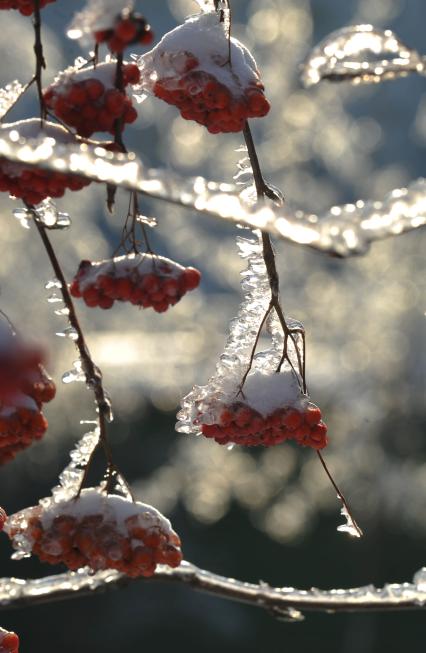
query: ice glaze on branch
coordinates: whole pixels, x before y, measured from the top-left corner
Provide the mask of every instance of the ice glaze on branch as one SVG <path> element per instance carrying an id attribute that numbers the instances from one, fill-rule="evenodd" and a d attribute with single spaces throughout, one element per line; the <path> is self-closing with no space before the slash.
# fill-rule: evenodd
<path id="1" fill-rule="evenodd" d="M 297 620 L 301 618 L 300 612 L 325 612 L 330 613 L 353 612 L 383 612 L 426 609 L 426 567 L 416 573 L 412 583 L 388 584 L 378 589 L 371 585 L 365 587 L 345 589 L 321 590 L 314 588 L 305 591 L 290 587 L 274 588 L 265 583 L 252 584 L 225 577 L 203 570 L 185 561 L 176 570 L 160 566 L 149 580 L 153 580 L 186 584 L 194 590 L 267 610 L 271 615 L 282 619 Z M 92 574 L 85 570 L 74 573 L 70 572 L 33 580 L 26 580 L 15 578 L 0 578 L 0 610 L 20 608 L 97 594 L 113 588 L 117 589 L 128 585 L 130 581 L 124 575 L 114 571 L 104 571 Z"/>

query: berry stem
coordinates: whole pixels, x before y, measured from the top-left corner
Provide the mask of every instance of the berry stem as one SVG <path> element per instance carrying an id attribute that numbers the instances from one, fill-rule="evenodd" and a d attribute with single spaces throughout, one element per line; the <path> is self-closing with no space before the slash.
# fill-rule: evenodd
<path id="1" fill-rule="evenodd" d="M 123 66 L 123 53 L 117 53 L 116 69 L 115 76 L 115 82 L 114 87 L 123 94 L 124 91 Z M 114 122 L 114 142 L 120 149 L 121 153 L 126 153 L 127 150 L 123 141 L 122 134 L 123 117 L 119 117 Z M 110 213 L 112 213 L 114 207 L 117 188 L 115 185 L 107 184 L 107 206 Z"/>
<path id="2" fill-rule="evenodd" d="M 39 101 L 40 111 L 40 116 L 42 124 L 46 117 L 46 113 L 42 90 L 42 72 L 46 67 L 41 36 L 41 23 L 40 0 L 34 0 L 34 15 L 33 22 L 35 37 L 34 50 L 36 61 L 36 65 L 34 78 L 36 83 Z"/>
<path id="3" fill-rule="evenodd" d="M 268 275 L 271 294 L 271 302 L 261 323 L 250 361 L 250 367 L 253 360 L 255 348 L 266 319 L 273 307 L 275 310 L 284 333 L 284 344 L 283 353 L 276 372 L 279 372 L 283 363 L 286 359 L 294 371 L 294 367 L 288 355 L 288 338 L 292 340 L 297 357 L 299 370 L 303 385 L 303 392 L 307 394 L 306 377 L 306 342 L 304 329 L 299 328 L 295 329 L 288 326 L 280 303 L 279 284 L 279 277 L 276 266 L 275 255 L 269 234 L 262 232 L 263 256 Z M 263 176 L 258 157 L 248 122 L 245 123 L 244 136 L 253 172 L 254 181 L 258 199 L 263 200 L 265 196 L 277 201 L 275 193 L 270 189 Z M 333 478 L 319 450 L 317 450 L 318 457 L 344 508 L 356 532 L 360 538 L 363 533 L 351 513 L 348 503 Z M 302 355 L 300 352 L 295 337 L 295 332 L 302 335 Z M 243 377 L 245 382 L 249 369 Z"/>
<path id="4" fill-rule="evenodd" d="M 336 483 L 330 472 L 320 451 L 317 449 L 317 454 L 324 469 L 327 475 L 337 494 L 339 500 L 340 500 L 346 511 L 352 525 L 360 538 L 363 534 L 363 530 L 359 527 L 351 512 L 348 504 L 343 494 Z"/>
<path id="5" fill-rule="evenodd" d="M 68 310 L 68 320 L 71 326 L 75 331 L 77 336 L 75 342 L 81 361 L 82 367 L 86 380 L 86 384 L 93 392 L 98 414 L 99 430 L 100 435 L 98 445 L 94 450 L 85 469 L 81 485 L 78 492 L 78 497 L 86 480 L 97 447 L 102 445 L 107 463 L 107 481 L 106 488 L 108 493 L 111 489 L 113 478 L 118 474 L 125 480 L 113 461 L 112 451 L 108 440 L 106 427 L 107 421 L 111 421 L 111 407 L 109 399 L 104 389 L 101 371 L 93 361 L 77 316 L 73 302 L 61 267 L 44 225 L 39 218 L 37 212 L 33 206 L 27 205 L 28 210 L 32 213 L 35 224 L 51 264 L 55 275 L 61 284 L 60 290 L 64 303 Z"/>
<path id="6" fill-rule="evenodd" d="M 263 256 L 268 276 L 271 293 L 271 304 L 267 310 L 267 314 L 274 308 L 283 330 L 284 338 L 283 353 L 277 369 L 278 373 L 286 359 L 294 371 L 303 392 L 307 394 L 306 375 L 306 343 L 304 330 L 300 328 L 292 328 L 288 326 L 281 306 L 279 284 L 279 277 L 276 265 L 275 254 L 270 235 L 262 231 L 262 238 Z M 266 196 L 276 202 L 279 196 L 269 187 L 264 178 L 250 128 L 249 123 L 246 122 L 243 132 L 252 169 L 257 196 L 259 200 L 264 200 Z M 288 342 L 289 338 L 293 343 L 298 361 L 299 374 L 297 374 L 288 355 Z M 302 352 L 301 354 L 295 337 L 296 332 L 302 335 Z M 262 329 L 265 320 L 263 320 L 260 329 Z"/>

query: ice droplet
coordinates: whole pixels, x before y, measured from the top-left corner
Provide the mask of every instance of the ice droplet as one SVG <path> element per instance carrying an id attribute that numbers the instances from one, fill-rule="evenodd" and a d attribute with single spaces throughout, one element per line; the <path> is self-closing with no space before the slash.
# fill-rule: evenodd
<path id="1" fill-rule="evenodd" d="M 59 297 L 56 293 L 52 293 L 47 299 L 48 302 L 50 303 L 54 303 L 63 302 L 62 297 Z"/>
<path id="2" fill-rule="evenodd" d="M 74 382 L 83 382 L 87 379 L 82 369 L 82 365 L 80 360 L 76 360 L 73 364 L 73 369 L 66 372 L 62 375 L 62 383 L 68 384 Z"/>
<path id="3" fill-rule="evenodd" d="M 57 279 L 55 278 L 53 279 L 48 281 L 45 285 L 45 289 L 49 290 L 53 288 L 55 288 L 60 289 L 62 286 L 61 282 Z"/>
<path id="4" fill-rule="evenodd" d="M 55 315 L 62 316 L 68 316 L 70 311 L 69 310 L 68 308 L 64 306 L 63 308 L 55 310 L 54 313 Z"/>
<path id="5" fill-rule="evenodd" d="M 158 224 L 157 218 L 145 216 L 139 213 L 136 217 L 137 222 L 141 223 L 148 226 L 152 228 L 156 227 Z"/>
<path id="6" fill-rule="evenodd" d="M 30 228 L 31 212 L 24 208 L 20 208 L 18 209 L 14 209 L 13 211 L 13 215 L 20 223 L 22 227 L 28 229 Z"/>
<path id="7" fill-rule="evenodd" d="M 75 341 L 78 339 L 78 334 L 76 330 L 72 327 L 71 326 L 64 329 L 64 330 L 60 332 L 56 332 L 57 337 L 65 337 Z"/>

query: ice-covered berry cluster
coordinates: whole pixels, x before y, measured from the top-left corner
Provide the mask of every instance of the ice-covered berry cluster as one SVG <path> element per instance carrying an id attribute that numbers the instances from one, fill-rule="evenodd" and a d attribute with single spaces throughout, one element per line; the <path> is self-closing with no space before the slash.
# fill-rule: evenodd
<path id="1" fill-rule="evenodd" d="M 31 347 L 27 346 L 9 329 L 2 324 L 0 331 L 0 464 L 6 463 L 13 459 L 18 452 L 28 447 L 33 441 L 42 438 L 48 426 L 47 421 L 41 411 L 43 404 L 49 402 L 54 398 L 56 390 L 54 382 L 47 373 L 42 364 L 42 356 L 40 352 Z"/>
<path id="2" fill-rule="evenodd" d="M 97 43 L 107 43 L 109 49 L 115 53 L 122 53 L 127 46 L 136 44 L 149 45 L 153 40 L 154 36 L 150 26 L 142 14 L 128 12 L 123 15 L 116 16 L 114 23 L 110 28 L 99 30 L 94 33 L 95 39 Z"/>
<path id="3" fill-rule="evenodd" d="M 93 67 L 78 70 L 72 69 L 65 71 L 45 90 L 43 95 L 46 106 L 53 112 L 55 116 L 69 126 L 75 129 L 78 135 L 87 138 L 96 132 L 107 132 L 114 134 L 116 126 L 116 121 L 120 121 L 120 129 L 124 129 L 124 125 L 132 123 L 137 119 L 137 113 L 132 103 L 132 99 L 125 92 L 125 87 L 138 83 L 140 76 L 138 66 L 134 64 L 124 64 L 122 71 L 122 80 L 123 90 L 115 89 L 116 77 L 116 63 L 108 61 Z"/>
<path id="4" fill-rule="evenodd" d="M 186 268 L 167 258 L 150 254 L 139 253 L 122 256 L 97 262 L 82 261 L 70 288 L 70 292 L 74 297 L 83 298 L 87 306 L 107 309 L 111 308 L 115 301 L 122 301 L 131 303 L 144 308 L 152 307 L 156 312 L 164 312 L 171 306 L 177 303 L 185 293 L 196 288 L 199 284 L 201 276 L 199 271 L 190 267 Z"/>
<path id="5" fill-rule="evenodd" d="M 209 13 L 189 18 L 185 23 L 166 34 L 155 48 L 138 60 L 141 70 L 141 92 L 152 92 L 157 97 L 179 108 L 183 118 L 193 120 L 206 127 L 212 133 L 242 131 L 247 118 L 262 117 L 268 113 L 270 106 L 264 94 L 264 88 L 257 70 L 255 61 L 249 51 L 240 42 L 233 38 L 229 41 L 224 24 L 219 22 L 217 13 Z"/>
<path id="6" fill-rule="evenodd" d="M 34 0 L 0 0 L 0 10 L 17 9 L 22 15 L 29 16 L 33 14 L 35 9 L 35 5 Z M 44 8 L 48 4 L 56 1 L 54 0 L 39 0 L 39 5 L 40 9 Z"/>
<path id="7" fill-rule="evenodd" d="M 92 570 L 115 569 L 132 577 L 153 575 L 158 564 L 163 564 L 173 567 L 178 567 L 182 559 L 180 540 L 165 517 L 151 506 L 138 502 L 133 502 L 117 495 L 106 495 L 93 488 L 82 491 L 79 497 L 64 501 L 57 501 L 53 499 L 43 499 L 38 506 L 25 509 L 9 517 L 5 529 L 16 549 L 22 554 L 34 553 L 43 561 L 53 564 L 64 563 L 71 571 L 88 565 Z"/>
<path id="8" fill-rule="evenodd" d="M 19 638 L 17 634 L 13 632 L 4 629 L 0 627 L 0 653 L 19 653 Z"/>
<path id="9" fill-rule="evenodd" d="M 273 446 L 287 440 L 294 440 L 297 444 L 317 449 L 323 449 L 327 444 L 327 427 L 321 420 L 321 410 L 314 404 L 309 402 L 305 408 L 284 407 L 276 410 L 271 414 L 264 416 L 259 412 L 243 402 L 236 402 L 227 406 L 222 404 L 218 416 L 218 423 L 212 424 L 201 424 L 201 433 L 208 438 L 213 438 L 218 444 L 237 444 L 247 446 Z"/>
<path id="10" fill-rule="evenodd" d="M 0 157 L 0 192 L 8 192 L 13 196 L 21 199 L 31 205 L 37 205 L 48 197 L 58 198 L 63 196 L 66 190 L 78 191 L 90 184 L 90 180 L 82 176 L 43 169 L 35 165 L 11 161 L 4 157 Z M 48 121 L 41 125 L 40 120 L 36 118 L 0 125 L 0 137 L 16 142 L 20 135 L 31 143 L 33 139 L 35 149 L 44 142 L 51 149 L 53 143 L 64 144 L 71 144 L 75 143 L 72 135 L 67 133 L 65 129 Z"/>
<path id="11" fill-rule="evenodd" d="M 292 330 L 292 337 L 285 338 L 280 321 L 272 310 L 266 322 L 266 328 L 271 340 L 270 348 L 255 353 L 260 331 L 265 321 L 265 314 L 269 311 L 270 289 L 263 254 L 260 233 L 256 233 L 255 239 L 238 239 L 240 256 L 248 260 L 248 268 L 242 272 L 242 286 L 244 297 L 237 317 L 232 321 L 224 352 L 217 364 L 215 373 L 204 386 L 196 386 L 181 400 L 182 408 L 178 415 L 177 430 L 183 433 L 201 435 L 213 439 L 220 444 L 236 444 L 246 446 L 273 446 L 287 440 L 294 440 L 297 444 L 320 450 L 327 445 L 327 428 L 321 418 L 321 411 L 311 400 L 305 391 L 301 372 L 303 351 L 303 340 L 299 332 L 303 330 L 303 325 L 291 319 L 287 318 L 287 328 Z"/>

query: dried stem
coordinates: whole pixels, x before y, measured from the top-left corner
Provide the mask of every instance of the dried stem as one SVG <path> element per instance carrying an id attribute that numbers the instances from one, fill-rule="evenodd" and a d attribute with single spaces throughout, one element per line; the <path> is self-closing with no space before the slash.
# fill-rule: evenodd
<path id="1" fill-rule="evenodd" d="M 348 504 L 343 494 L 337 485 L 330 472 L 320 451 L 317 449 L 317 454 L 324 469 L 327 475 L 337 494 L 338 498 L 341 502 L 345 510 L 351 521 L 351 525 L 352 525 L 360 538 L 364 533 L 355 520 L 352 515 Z"/>
<path id="2" fill-rule="evenodd" d="M 107 491 L 111 489 L 111 478 L 120 473 L 113 461 L 112 454 L 106 431 L 106 424 L 111 418 L 111 405 L 103 386 L 102 374 L 99 368 L 95 365 L 85 340 L 63 272 L 53 247 L 47 234 L 45 226 L 40 220 L 34 207 L 27 205 L 33 216 L 35 224 L 51 264 L 55 275 L 61 285 L 60 290 L 63 300 L 68 311 L 68 320 L 76 335 L 75 344 L 78 350 L 87 386 L 92 390 L 97 408 L 100 435 L 98 445 L 102 445 L 107 463 L 108 476 Z M 79 494 L 87 478 L 88 473 L 96 448 L 90 458 L 85 470 Z"/>
<path id="3" fill-rule="evenodd" d="M 117 56 L 115 78 L 115 83 L 114 85 L 116 89 L 123 93 L 124 92 L 123 69 L 123 54 L 118 52 Z M 119 117 L 114 122 L 114 142 L 118 147 L 120 152 L 125 153 L 127 152 L 122 136 L 123 117 Z M 107 184 L 107 206 L 109 211 L 112 212 L 114 207 L 116 191 L 118 187 L 112 184 Z"/>
<path id="4" fill-rule="evenodd" d="M 40 0 L 34 0 L 34 17 L 33 21 L 35 37 L 34 50 L 36 62 L 36 66 L 34 78 L 36 83 L 39 101 L 41 122 L 46 119 L 46 112 L 42 89 L 42 72 L 46 67 L 43 50 L 41 35 L 41 23 Z"/>
<path id="5" fill-rule="evenodd" d="M 303 329 L 299 328 L 294 329 L 288 326 L 281 306 L 279 286 L 279 277 L 276 266 L 275 255 L 269 234 L 262 232 L 262 238 L 263 256 L 268 276 L 271 293 L 271 302 L 268 312 L 274 307 L 283 330 L 284 340 L 284 344 L 282 357 L 278 366 L 277 373 L 281 369 L 283 362 L 287 360 L 295 373 L 297 379 L 301 384 L 302 391 L 306 394 L 307 390 L 305 372 L 305 339 Z M 248 122 L 246 122 L 244 129 L 244 136 L 250 161 L 252 167 L 255 186 L 258 199 L 262 200 L 267 197 L 275 201 L 279 199 L 275 192 L 270 188 L 264 179 Z M 297 374 L 291 361 L 288 355 L 288 339 L 292 340 L 298 361 L 298 365 L 299 369 Z M 295 337 L 295 333 L 301 333 L 303 346 L 301 355 Z"/>

